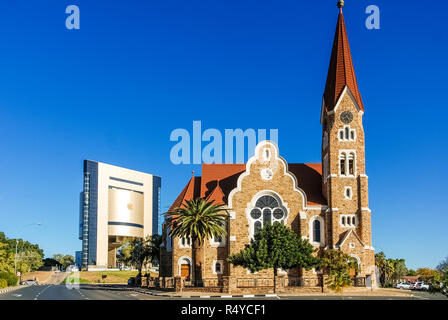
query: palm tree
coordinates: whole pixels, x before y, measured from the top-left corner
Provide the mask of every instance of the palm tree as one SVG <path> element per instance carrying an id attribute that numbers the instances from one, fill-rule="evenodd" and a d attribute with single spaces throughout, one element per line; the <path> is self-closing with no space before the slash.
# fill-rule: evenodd
<path id="1" fill-rule="evenodd" d="M 169 212 L 165 213 L 165 219 L 170 230 L 170 237 L 186 237 L 191 239 L 193 255 L 193 272 L 196 285 L 200 285 L 202 281 L 201 262 L 199 256 L 199 250 L 206 239 L 213 237 L 223 236 L 227 234 L 225 224 L 227 220 L 229 208 L 222 204 L 215 204 L 214 201 L 208 201 L 202 198 L 196 198 L 191 200 L 187 200 L 180 206 Z"/>

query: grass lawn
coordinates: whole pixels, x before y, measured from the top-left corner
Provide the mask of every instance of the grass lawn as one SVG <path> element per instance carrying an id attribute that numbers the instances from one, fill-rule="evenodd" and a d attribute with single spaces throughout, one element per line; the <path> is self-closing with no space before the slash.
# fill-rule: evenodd
<path id="1" fill-rule="evenodd" d="M 80 283 L 116 283 L 127 284 L 128 279 L 131 277 L 135 277 L 138 273 L 138 271 L 81 271 L 79 274 L 80 279 Z M 152 277 L 157 276 L 157 273 L 150 272 Z M 103 275 L 107 275 L 105 279 L 102 278 Z M 146 271 L 143 271 L 143 274 L 146 274 Z"/>

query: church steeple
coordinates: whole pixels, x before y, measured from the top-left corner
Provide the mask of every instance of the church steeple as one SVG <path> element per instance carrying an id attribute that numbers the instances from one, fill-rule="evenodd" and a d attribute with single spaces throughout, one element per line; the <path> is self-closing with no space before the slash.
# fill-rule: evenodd
<path id="1" fill-rule="evenodd" d="M 344 5 L 344 0 L 339 0 L 338 5 L 340 11 L 336 28 L 330 62 L 324 94 L 324 106 L 327 111 L 332 111 L 336 105 L 345 87 L 348 87 L 360 109 L 364 112 L 364 107 L 358 87 L 347 35 L 342 9 Z"/>

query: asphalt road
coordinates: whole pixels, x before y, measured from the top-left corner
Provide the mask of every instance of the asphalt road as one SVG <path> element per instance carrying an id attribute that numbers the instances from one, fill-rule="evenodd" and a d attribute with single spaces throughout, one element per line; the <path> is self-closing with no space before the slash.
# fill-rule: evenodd
<path id="1" fill-rule="evenodd" d="M 179 299 L 181 298 L 176 298 L 155 296 L 134 292 L 124 285 L 117 285 L 110 287 L 95 285 L 82 284 L 75 288 L 69 288 L 64 285 L 37 285 L 29 286 L 10 292 L 4 294 L 0 294 L 0 300 L 166 300 Z M 446 297 L 440 294 L 435 295 L 425 292 L 412 292 L 412 296 L 407 297 L 401 296 L 302 296 L 287 296 L 267 298 L 265 297 L 246 298 L 243 300 L 281 300 L 285 299 L 290 300 L 448 300 Z M 218 297 L 212 298 L 212 300 L 232 300 L 231 298 L 225 299 Z M 181 299 L 183 300 L 191 298 Z"/>
<path id="2" fill-rule="evenodd" d="M 156 297 L 138 293 L 129 290 L 124 286 L 118 286 L 115 288 L 108 288 L 92 285 L 80 285 L 79 288 L 68 288 L 64 285 L 33 285 L 0 295 L 0 300 L 154 300 L 167 299 L 163 297 Z"/>

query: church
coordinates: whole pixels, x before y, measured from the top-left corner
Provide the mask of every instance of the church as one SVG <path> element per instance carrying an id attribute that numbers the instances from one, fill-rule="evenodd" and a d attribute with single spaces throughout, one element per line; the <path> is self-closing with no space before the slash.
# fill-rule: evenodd
<path id="1" fill-rule="evenodd" d="M 227 257 L 244 249 L 259 228 L 268 223 L 279 222 L 283 223 L 314 246 L 318 255 L 329 249 L 339 249 L 358 260 L 359 270 L 354 277 L 354 284 L 361 286 L 373 286 L 375 282 L 375 266 L 371 232 L 371 213 L 368 200 L 368 179 L 365 166 L 365 138 L 363 126 L 364 105 L 358 88 L 342 10 L 343 1 L 338 1 L 339 12 L 326 83 L 323 95 L 320 117 L 322 129 L 322 163 L 289 163 L 274 142 L 262 141 L 256 147 L 254 155 L 244 164 L 203 164 L 201 176 L 192 177 L 171 206 L 170 211 L 179 206 L 186 200 L 200 197 L 227 205 L 230 209 L 227 227 L 227 236 L 207 240 L 203 245 L 201 266 L 203 283 L 218 284 L 221 278 L 233 279 L 237 287 L 249 287 L 273 277 L 273 270 L 264 270 L 253 274 L 241 267 L 234 267 L 226 261 Z M 189 239 L 171 238 L 164 226 L 160 273 L 160 277 L 180 277 L 188 281 L 193 280 L 191 243 Z M 279 274 L 286 278 L 289 286 L 322 286 L 323 276 L 320 270 L 307 270 L 296 267 L 286 270 L 280 270 Z"/>

